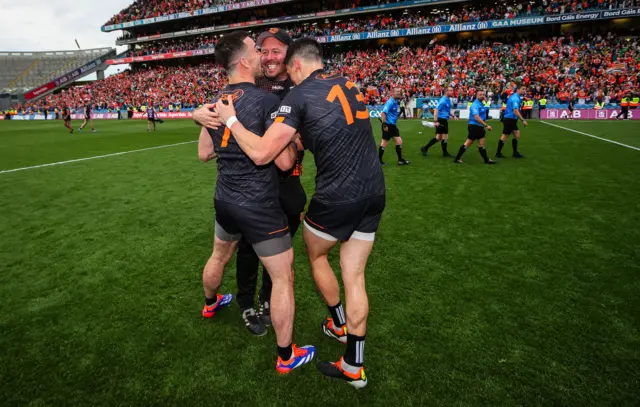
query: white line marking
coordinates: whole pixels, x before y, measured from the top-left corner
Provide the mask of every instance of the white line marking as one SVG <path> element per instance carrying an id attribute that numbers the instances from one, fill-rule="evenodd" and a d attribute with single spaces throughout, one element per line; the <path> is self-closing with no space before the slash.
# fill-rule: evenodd
<path id="1" fill-rule="evenodd" d="M 15 172 L 46 167 L 54 166 L 78 162 L 123 155 L 133 153 L 153 150 L 166 148 L 176 146 L 195 143 L 198 141 L 188 141 L 184 142 L 166 145 L 152 147 L 108 154 L 97 156 L 81 158 L 58 162 L 44 164 L 0 171 L 0 174 L 10 173 Z"/>
<path id="2" fill-rule="evenodd" d="M 618 145 L 629 148 L 635 150 L 640 151 L 640 148 L 622 143 L 608 139 L 599 137 L 594 135 L 583 132 L 562 126 L 551 123 L 545 121 L 541 121 L 541 123 L 559 128 L 579 134 L 583 135 L 600 140 Z"/>

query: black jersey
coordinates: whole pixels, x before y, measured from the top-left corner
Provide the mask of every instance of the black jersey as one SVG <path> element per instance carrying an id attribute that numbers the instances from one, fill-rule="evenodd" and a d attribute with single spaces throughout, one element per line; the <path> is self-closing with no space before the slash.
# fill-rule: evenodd
<path id="1" fill-rule="evenodd" d="M 282 101 L 295 86 L 289 77 L 283 81 L 278 81 L 265 77 L 256 78 L 256 86 L 268 92 L 277 95 Z M 279 175 L 282 181 L 283 180 L 290 176 L 299 177 L 302 175 L 303 169 L 302 163 L 304 158 L 304 151 L 299 151 L 295 164 L 290 170 L 286 171 L 278 170 Z"/>
<path id="2" fill-rule="evenodd" d="M 256 165 L 242 150 L 228 128 L 224 126 L 217 130 L 207 129 L 213 141 L 215 151 L 218 156 L 218 176 L 215 196 L 216 200 L 224 201 L 241 206 L 279 206 L 278 177 L 275 164 L 271 163 L 263 166 Z M 236 117 L 245 128 L 262 137 L 266 131 L 268 123 L 277 111 L 280 99 L 276 96 L 260 89 L 251 83 L 241 83 L 226 86 L 217 96 L 213 103 L 222 98 L 226 99 L 229 95 L 233 95 Z"/>
<path id="3" fill-rule="evenodd" d="M 276 95 L 282 100 L 287 96 L 291 89 L 295 86 L 288 76 L 286 80 L 282 81 L 273 80 L 266 77 L 260 77 L 256 79 L 256 86 L 268 92 Z"/>
<path id="4" fill-rule="evenodd" d="M 327 75 L 322 70 L 318 70 L 291 91 L 281 104 L 276 121 L 284 123 L 298 130 L 302 137 L 303 143 L 314 155 L 317 170 L 315 199 L 324 203 L 337 204 L 354 202 L 374 196 L 385 194 L 385 184 L 367 109 L 362 95 L 354 83 L 339 75 Z"/>
<path id="5" fill-rule="evenodd" d="M 91 107 L 89 106 L 88 105 L 85 109 L 85 119 L 90 119 L 91 117 Z"/>

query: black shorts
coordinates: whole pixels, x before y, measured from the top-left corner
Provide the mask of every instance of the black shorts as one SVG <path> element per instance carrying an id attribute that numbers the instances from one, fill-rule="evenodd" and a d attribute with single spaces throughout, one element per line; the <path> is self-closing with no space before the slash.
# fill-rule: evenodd
<path id="1" fill-rule="evenodd" d="M 467 138 L 471 140 L 478 140 L 482 139 L 486 137 L 486 132 L 484 127 L 483 126 L 475 125 L 468 125 L 468 136 Z"/>
<path id="2" fill-rule="evenodd" d="M 502 134 L 507 135 L 511 135 L 514 131 L 518 131 L 519 129 L 517 125 L 517 119 L 505 118 L 503 120 L 503 130 Z"/>
<path id="3" fill-rule="evenodd" d="M 448 121 L 447 119 L 441 119 L 439 118 L 437 122 L 438 122 L 438 124 L 435 129 L 435 134 L 449 134 Z"/>
<path id="4" fill-rule="evenodd" d="M 380 222 L 386 203 L 386 195 L 379 195 L 355 202 L 344 204 L 328 204 L 312 199 L 305 217 L 305 226 L 318 236 L 330 241 L 346 241 L 353 237 L 362 240 L 368 240 L 373 241 Z"/>
<path id="5" fill-rule="evenodd" d="M 258 206 L 252 207 L 240 206 L 227 202 L 215 199 L 214 204 L 215 208 L 216 236 L 223 241 L 238 241 L 244 237 L 254 248 L 257 255 L 261 257 L 268 257 L 282 253 L 291 248 L 291 240 L 287 218 L 281 207 L 268 207 Z"/>
<path id="6" fill-rule="evenodd" d="M 383 130 L 382 135 L 382 139 L 388 141 L 392 138 L 399 137 L 400 137 L 400 134 L 398 129 L 396 125 L 390 124 L 383 124 L 382 128 Z M 385 128 L 386 126 L 387 130 L 385 132 Z"/>
<path id="7" fill-rule="evenodd" d="M 84 120 L 88 120 L 92 118 L 89 116 L 85 116 Z"/>

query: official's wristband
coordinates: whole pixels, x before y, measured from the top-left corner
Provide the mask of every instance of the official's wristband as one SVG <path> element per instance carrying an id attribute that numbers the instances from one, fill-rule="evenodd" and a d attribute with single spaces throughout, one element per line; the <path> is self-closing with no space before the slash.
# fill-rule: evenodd
<path id="1" fill-rule="evenodd" d="M 229 118 L 226 123 L 226 127 L 230 129 L 234 123 L 238 122 L 238 120 L 236 116 L 233 116 Z"/>

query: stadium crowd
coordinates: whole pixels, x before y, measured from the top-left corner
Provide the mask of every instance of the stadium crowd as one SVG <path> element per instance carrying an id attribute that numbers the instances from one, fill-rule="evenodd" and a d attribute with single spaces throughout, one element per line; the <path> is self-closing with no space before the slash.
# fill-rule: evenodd
<path id="1" fill-rule="evenodd" d="M 495 2 L 484 4 L 477 4 L 478 2 L 463 4 L 448 10 L 441 10 L 437 13 L 408 13 L 400 11 L 394 13 L 363 16 L 346 20 L 325 20 L 324 24 L 303 24 L 291 30 L 292 37 L 297 38 L 305 36 L 328 36 L 354 32 L 366 32 L 380 30 L 399 29 L 471 22 L 495 20 L 505 20 L 527 16 L 577 12 L 592 8 L 611 8 L 640 6 L 640 0 L 582 1 L 558 1 L 536 0 L 537 1 L 511 3 L 503 2 Z"/>
<path id="2" fill-rule="evenodd" d="M 173 0 L 169 1 L 165 0 L 135 0 L 132 4 L 115 15 L 104 25 L 109 25 L 155 17 L 182 12 L 192 12 L 199 9 L 208 8 L 216 6 L 237 3 L 241 2 L 246 0 Z"/>
<path id="3" fill-rule="evenodd" d="M 441 95 L 447 86 L 454 86 L 455 96 L 460 102 L 473 99 L 477 89 L 486 89 L 492 102 L 497 103 L 505 88 L 521 83 L 529 87 L 531 95 L 566 103 L 570 97 L 587 103 L 596 101 L 618 102 L 626 90 L 640 94 L 640 40 L 610 36 L 590 36 L 582 38 L 562 37 L 538 41 L 516 40 L 509 45 L 496 42 L 462 46 L 432 43 L 424 47 L 414 47 L 371 49 L 331 54 L 326 61 L 327 70 L 340 73 L 354 80 L 362 90 L 368 104 L 375 105 L 387 100 L 391 87 L 400 86 L 406 98 Z M 193 66 L 142 68 L 136 71 L 129 71 L 80 87 L 74 87 L 48 97 L 31 108 L 60 106 L 81 107 L 88 103 L 109 109 L 144 106 L 150 102 L 157 106 L 179 105 L 183 108 L 194 107 L 207 100 L 226 84 L 226 77 L 216 65 L 207 63 Z"/>
<path id="4" fill-rule="evenodd" d="M 136 48 L 127 52 L 126 56 L 142 56 L 166 53 L 187 51 L 191 50 L 213 48 L 217 42 L 217 37 L 201 35 L 196 37 L 191 37 L 188 39 L 175 39 L 151 42 L 143 43 L 136 46 Z"/>
<path id="5" fill-rule="evenodd" d="M 336 33 L 371 30 L 382 19 L 386 28 L 408 28 L 451 23 L 496 20 L 538 15 L 561 14 L 591 10 L 627 8 L 640 6 L 640 0 L 533 0 L 526 2 L 512 0 L 501 2 L 482 0 L 455 5 L 447 4 L 445 9 L 437 4 L 427 4 L 429 8 L 416 12 L 399 11 L 405 15 L 390 13 L 386 15 L 373 16 L 369 15 L 351 19 L 347 22 L 340 21 L 332 23 L 327 20 L 324 27 L 311 26 L 311 31 L 299 35 L 331 35 L 331 31 Z M 232 16 L 211 15 L 204 19 L 193 24 L 181 25 L 181 30 L 185 30 L 259 20 L 263 19 L 321 11 L 374 5 L 382 3 L 392 4 L 398 1 L 360 0 L 323 0 L 319 2 L 313 2 L 261 9 L 258 15 L 254 10 L 238 11 Z M 148 16 L 136 2 L 135 4 L 138 16 L 132 20 L 172 13 L 177 11 L 165 12 L 157 11 L 170 6 L 153 6 L 158 1 L 150 1 L 149 6 L 153 11 Z M 141 30 L 135 36 L 144 36 L 158 34 L 158 30 L 152 31 Z M 131 34 L 126 34 L 118 39 L 131 39 Z M 161 2 L 171 4 L 178 2 Z M 399 16 L 403 17 L 400 22 Z"/>

